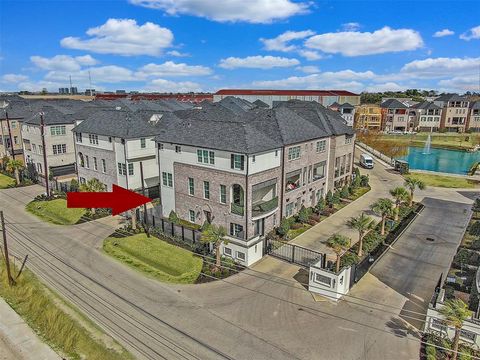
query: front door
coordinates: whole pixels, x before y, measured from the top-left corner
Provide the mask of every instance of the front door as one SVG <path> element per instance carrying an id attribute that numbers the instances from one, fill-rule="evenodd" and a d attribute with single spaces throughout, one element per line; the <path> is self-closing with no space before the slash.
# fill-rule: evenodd
<path id="1" fill-rule="evenodd" d="M 261 218 L 263 219 L 256 220 L 255 223 L 255 229 L 254 227 L 255 235 L 258 236 L 264 236 L 264 230 L 265 218 Z"/>
<path id="2" fill-rule="evenodd" d="M 211 212 L 206 210 L 204 210 L 204 214 L 207 222 L 210 224 L 211 224 L 212 220 Z"/>

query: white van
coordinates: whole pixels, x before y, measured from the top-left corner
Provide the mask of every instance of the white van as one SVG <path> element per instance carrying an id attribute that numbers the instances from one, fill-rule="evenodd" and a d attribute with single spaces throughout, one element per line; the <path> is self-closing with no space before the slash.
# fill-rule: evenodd
<path id="1" fill-rule="evenodd" d="M 374 163 L 373 159 L 370 155 L 366 154 L 361 154 L 360 159 L 360 165 L 363 167 L 367 169 L 371 169 L 374 167 Z"/>

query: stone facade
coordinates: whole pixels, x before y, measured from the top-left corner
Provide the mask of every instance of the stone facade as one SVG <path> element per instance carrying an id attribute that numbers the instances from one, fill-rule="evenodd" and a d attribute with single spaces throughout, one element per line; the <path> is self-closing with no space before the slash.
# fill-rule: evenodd
<path id="1" fill-rule="evenodd" d="M 77 162 L 78 177 L 82 182 L 82 179 L 88 180 L 93 178 L 97 178 L 101 182 L 107 186 L 107 190 L 111 192 L 113 184 L 118 184 L 117 171 L 117 164 L 115 154 L 116 152 L 90 146 L 86 146 L 78 143 L 76 144 Z M 82 153 L 84 157 L 84 165 L 82 168 L 79 154 Z M 89 160 L 89 168 L 86 167 L 85 156 L 88 156 Z M 104 173 L 102 166 L 102 159 L 105 160 L 106 169 Z M 94 158 L 97 158 L 97 170 L 94 169 Z"/>

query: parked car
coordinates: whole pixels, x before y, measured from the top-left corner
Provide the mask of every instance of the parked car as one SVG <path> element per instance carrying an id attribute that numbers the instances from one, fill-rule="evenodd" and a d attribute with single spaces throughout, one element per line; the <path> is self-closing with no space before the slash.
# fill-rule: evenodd
<path id="1" fill-rule="evenodd" d="M 365 168 L 367 169 L 371 169 L 374 167 L 374 163 L 373 159 L 370 155 L 363 153 L 360 157 L 360 165 Z"/>

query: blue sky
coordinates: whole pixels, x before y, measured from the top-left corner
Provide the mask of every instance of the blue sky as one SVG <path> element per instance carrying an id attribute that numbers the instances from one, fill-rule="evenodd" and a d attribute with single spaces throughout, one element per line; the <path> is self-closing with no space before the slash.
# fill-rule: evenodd
<path id="1" fill-rule="evenodd" d="M 89 73 L 94 88 L 101 90 L 118 89 L 165 92 L 188 91 L 215 91 L 221 88 L 345 89 L 356 92 L 365 91 L 401 90 L 408 88 L 436 89 L 440 91 L 480 91 L 480 1 L 392 1 L 188 0 L 43 1 L 1 0 L 0 5 L 0 91 L 57 89 L 68 85 L 70 75 L 75 86 L 82 90 L 89 87 Z"/>

